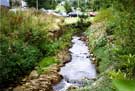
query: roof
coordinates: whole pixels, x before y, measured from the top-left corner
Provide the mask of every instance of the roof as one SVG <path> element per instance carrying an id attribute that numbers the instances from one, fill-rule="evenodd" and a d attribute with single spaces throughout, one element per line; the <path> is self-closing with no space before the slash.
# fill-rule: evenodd
<path id="1" fill-rule="evenodd" d="M 10 0 L 0 0 L 0 5 L 1 5 L 9 7 L 10 6 L 9 1 Z"/>

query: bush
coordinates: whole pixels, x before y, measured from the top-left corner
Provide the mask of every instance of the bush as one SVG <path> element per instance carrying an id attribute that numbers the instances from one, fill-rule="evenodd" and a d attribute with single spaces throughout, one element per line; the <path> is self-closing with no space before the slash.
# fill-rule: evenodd
<path id="1" fill-rule="evenodd" d="M 12 81 L 10 82 L 17 80 L 16 78 L 20 77 L 21 75 L 26 74 L 26 69 L 27 71 L 27 72 L 32 69 L 35 65 L 36 62 L 38 62 L 38 58 L 40 58 L 41 54 L 41 52 L 35 47 L 30 45 L 26 45 L 21 41 L 16 40 L 16 43 L 14 44 L 10 44 L 8 41 L 10 40 L 1 40 L 0 43 L 1 43 L 0 50 L 1 48 L 0 57 L 1 58 L 0 65 L 0 69 L 1 73 L 0 74 L 0 84 L 7 83 L 11 83 L 8 81 Z"/>
<path id="2" fill-rule="evenodd" d="M 126 1 L 118 0 L 112 1 L 102 0 L 98 1 L 96 0 L 96 5 L 100 5 L 96 7 L 101 9 L 98 14 L 95 18 L 93 23 L 94 25 L 98 25 L 93 27 L 93 25 L 91 26 L 90 30 L 87 35 L 88 35 L 90 42 L 89 44 L 97 58 L 101 60 L 99 66 L 100 71 L 103 72 L 106 70 L 109 65 L 108 64 L 108 63 L 115 67 L 113 69 L 113 70 L 109 72 L 109 76 L 113 79 L 117 79 L 113 83 L 117 89 L 119 91 L 133 91 L 135 86 L 133 82 L 134 82 L 135 74 L 134 75 L 135 69 L 135 39 L 134 41 L 135 35 L 135 31 L 134 33 L 135 27 L 135 14 L 134 10 L 135 10 L 134 4 L 135 6 L 134 0 L 124 0 Z M 99 86 L 99 90 L 97 91 L 112 91 L 112 89 L 110 88 L 104 88 L 105 85 L 103 83 L 103 87 L 101 86 Z M 107 42 L 103 41 L 101 35 L 105 35 L 105 38 L 107 38 Z M 104 29 L 102 26 L 97 28 L 97 27 L 100 24 L 101 26 L 101 23 L 105 25 Z M 112 84 L 109 84 L 105 87 L 112 87 Z M 103 30 L 106 32 L 101 32 Z M 96 91 L 95 89 L 92 91 Z M 90 91 L 90 89 L 87 90 Z"/>
<path id="3" fill-rule="evenodd" d="M 109 8 L 107 9 L 101 9 L 97 15 L 94 19 L 94 22 L 100 22 L 105 21 L 106 23 L 109 19 L 109 21 L 114 18 L 114 14 L 116 13 L 113 12 L 113 8 Z"/>
<path id="4" fill-rule="evenodd" d="M 48 55 L 47 53 L 51 50 L 52 47 L 45 53 L 41 46 L 41 44 L 50 45 L 51 44 L 49 40 L 50 38 L 46 35 L 48 34 L 50 30 L 50 26 L 54 25 L 53 24 L 57 25 L 58 24 L 54 21 L 59 18 L 51 15 L 49 16 L 43 13 L 35 11 L 36 10 L 30 10 L 23 12 L 18 11 L 17 13 L 12 12 L 2 9 L 0 19 L 1 22 L 0 27 L 0 51 L 0 86 L 1 86 L 12 83 L 12 82 L 17 81 L 24 75 L 28 73 L 33 69 L 42 57 Z M 52 50 L 53 55 L 54 54 L 54 50 Z M 47 49 L 48 47 L 44 48 Z M 55 40 L 50 40 L 53 41 Z"/>
<path id="5" fill-rule="evenodd" d="M 125 73 L 128 78 L 126 79 L 132 79 L 135 75 L 134 73 L 135 69 L 135 55 L 134 55 L 128 54 L 130 55 L 120 55 L 118 58 L 118 62 L 119 70 L 120 68 L 122 72 Z"/>
<path id="6" fill-rule="evenodd" d="M 97 41 L 96 46 L 96 48 L 103 47 L 107 44 L 107 40 L 104 36 L 103 38 L 101 38 Z"/>

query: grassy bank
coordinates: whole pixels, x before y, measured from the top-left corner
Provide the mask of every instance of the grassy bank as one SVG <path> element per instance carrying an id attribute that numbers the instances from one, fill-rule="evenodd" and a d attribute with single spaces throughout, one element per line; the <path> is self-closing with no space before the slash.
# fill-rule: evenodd
<path id="1" fill-rule="evenodd" d="M 97 65 L 97 71 L 99 72 L 96 80 L 91 82 L 91 81 L 83 87 L 72 91 L 133 91 L 134 89 L 135 84 L 133 84 L 135 77 L 134 73 L 135 67 L 135 52 L 133 52 L 134 48 L 133 46 L 135 43 L 133 39 L 135 38 L 134 32 L 133 32 L 135 28 L 134 23 L 135 20 L 133 11 L 132 6 L 130 6 L 130 10 L 125 10 L 128 8 L 122 8 L 124 9 L 119 11 L 120 6 L 119 8 L 114 5 L 116 7 L 105 8 L 101 9 L 98 14 L 94 19 L 92 22 L 92 24 L 85 33 L 87 36 L 89 40 L 88 45 L 91 50 L 95 56 L 96 58 L 95 64 Z M 132 0 L 126 3 L 130 4 L 129 3 L 133 1 Z M 130 14 L 126 16 L 126 13 Z M 118 1 L 117 6 L 119 3 Z M 130 85 L 127 84 L 129 83 Z"/>
<path id="2" fill-rule="evenodd" d="M 105 16 L 101 16 L 103 17 L 101 18 L 100 17 L 100 12 L 99 15 L 94 18 L 93 19 L 91 22 L 92 23 L 90 27 L 86 30 L 84 34 L 87 36 L 88 40 L 88 46 L 90 50 L 91 53 L 93 53 L 96 59 L 97 60 L 93 63 L 95 63 L 98 74 L 97 72 L 97 78 L 94 82 L 94 80 L 88 80 L 87 84 L 84 85 L 86 86 L 77 89 L 75 90 L 70 90 L 73 91 L 114 91 L 112 85 L 111 80 L 108 75 L 108 71 L 107 70 L 113 65 L 113 61 L 111 61 L 111 44 L 109 40 L 109 39 L 111 36 L 112 35 L 107 35 L 107 31 L 106 33 L 107 28 L 105 19 L 102 18 L 105 18 L 107 17 Z M 108 19 L 110 17 L 109 15 Z M 103 19 L 101 20 L 99 19 Z"/>
<path id="3" fill-rule="evenodd" d="M 0 30 L 1 28 L 0 35 L 0 60 L 1 58 L 0 65 L 0 72 L 1 70 L 0 77 L 0 86 L 2 87 L 7 86 L 12 83 L 18 83 L 23 78 L 27 75 L 33 70 L 37 70 L 38 74 L 44 74 L 45 71 L 49 71 L 51 66 L 57 64 L 55 65 L 59 65 L 64 61 L 63 59 L 65 55 L 66 57 L 69 48 L 71 44 L 71 39 L 74 34 L 84 31 L 80 29 L 87 28 L 84 26 L 89 25 L 80 21 L 77 23 L 78 19 L 77 21 L 76 17 L 73 21 L 62 18 L 64 17 L 59 17 L 52 15 L 48 15 L 42 12 L 30 9 L 26 11 L 20 12 L 22 11 L 15 12 L 17 13 L 13 12 L 3 9 L 2 10 L 0 18 L 1 23 Z"/>
<path id="4" fill-rule="evenodd" d="M 5 86 L 3 85 L 9 84 L 13 82 L 18 82 L 21 77 L 22 77 L 30 72 L 35 66 L 39 65 L 41 67 L 37 69 L 41 72 L 41 71 L 44 66 L 46 67 L 55 63 L 59 63 L 59 61 L 55 56 L 60 50 L 64 50 L 64 48 L 68 47 L 71 39 L 72 33 L 73 35 L 74 29 L 71 28 L 73 27 L 65 26 L 64 23 L 64 19 L 60 17 L 57 17 L 52 15 L 48 15 L 39 11 L 33 10 L 28 10 L 24 12 L 19 12 L 19 11 L 15 13 L 14 12 L 10 12 L 7 10 L 2 9 L 0 17 L 1 24 L 0 27 L 0 50 L 0 72 L 1 70 L 0 77 L 0 86 Z"/>

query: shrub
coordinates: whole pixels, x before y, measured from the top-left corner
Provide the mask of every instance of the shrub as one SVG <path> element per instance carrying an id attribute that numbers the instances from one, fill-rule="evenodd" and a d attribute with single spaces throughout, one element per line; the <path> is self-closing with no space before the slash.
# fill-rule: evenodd
<path id="1" fill-rule="evenodd" d="M 109 19 L 109 21 L 114 17 L 113 8 L 110 8 L 106 9 L 101 9 L 97 15 L 94 19 L 94 22 L 99 22 L 106 21 L 106 23 Z"/>
<path id="2" fill-rule="evenodd" d="M 34 67 L 36 62 L 38 62 L 38 59 L 41 55 L 40 51 L 36 47 L 29 45 L 25 45 L 22 41 L 18 41 L 18 39 L 14 44 L 10 44 L 8 41 L 10 40 L 1 40 L 0 42 L 2 45 L 0 47 L 1 50 L 0 55 L 1 60 L 0 63 L 0 72 L 1 70 L 0 77 L 0 84 L 2 85 L 4 83 L 11 83 L 8 81 L 17 81 L 17 78 L 23 76 L 21 75 L 25 74 Z"/>
<path id="3" fill-rule="evenodd" d="M 50 26 L 53 24 L 57 25 L 58 24 L 54 21 L 59 18 L 58 17 L 52 16 L 48 16 L 45 14 L 34 10 L 30 10 L 23 12 L 17 11 L 19 12 L 13 13 L 15 12 L 6 11 L 2 9 L 0 19 L 1 22 L 0 27 L 0 70 L 0 86 L 12 83 L 12 82 L 17 81 L 24 75 L 28 73 L 32 70 L 43 56 L 47 55 L 47 53 L 52 49 L 47 50 L 46 54 L 42 49 L 41 44 L 45 43 L 49 43 L 44 45 L 49 45 L 52 43 L 48 42 L 49 40 L 49 39 L 47 35 L 49 32 Z M 55 50 L 52 50 L 52 54 L 54 51 Z"/>

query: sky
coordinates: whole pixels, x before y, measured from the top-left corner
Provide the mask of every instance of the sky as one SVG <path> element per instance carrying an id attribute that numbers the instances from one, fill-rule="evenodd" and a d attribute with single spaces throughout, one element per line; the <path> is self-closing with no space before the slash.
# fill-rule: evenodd
<path id="1" fill-rule="evenodd" d="M 0 0 L 0 5 L 7 6 L 9 7 L 10 5 L 9 4 L 9 0 Z"/>

